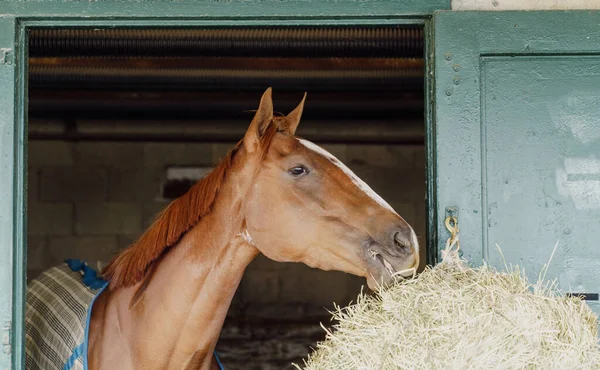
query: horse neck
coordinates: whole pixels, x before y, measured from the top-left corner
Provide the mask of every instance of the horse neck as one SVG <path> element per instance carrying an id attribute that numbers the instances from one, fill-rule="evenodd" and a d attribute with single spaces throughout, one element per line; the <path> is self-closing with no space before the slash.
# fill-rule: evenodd
<path id="1" fill-rule="evenodd" d="M 244 236 L 243 195 L 239 193 L 240 184 L 224 184 L 212 211 L 193 228 L 160 260 L 144 293 L 134 307 L 129 307 L 132 297 L 141 284 L 129 288 L 116 290 L 113 294 L 113 314 L 118 314 L 119 334 L 128 336 L 129 353 L 136 354 L 131 359 L 137 368 L 152 369 L 181 369 L 193 362 L 197 368 L 208 368 L 215 346 L 232 299 L 248 264 L 255 258 L 259 251 Z M 151 359 L 151 363 L 143 364 L 146 359 Z"/>

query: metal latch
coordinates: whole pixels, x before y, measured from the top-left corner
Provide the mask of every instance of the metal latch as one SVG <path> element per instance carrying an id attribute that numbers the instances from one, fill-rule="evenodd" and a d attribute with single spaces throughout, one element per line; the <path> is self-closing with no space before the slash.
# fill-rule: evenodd
<path id="1" fill-rule="evenodd" d="M 453 217 L 457 219 L 458 219 L 459 213 L 459 208 L 456 206 L 449 206 L 445 208 L 445 218 L 449 217 Z"/>

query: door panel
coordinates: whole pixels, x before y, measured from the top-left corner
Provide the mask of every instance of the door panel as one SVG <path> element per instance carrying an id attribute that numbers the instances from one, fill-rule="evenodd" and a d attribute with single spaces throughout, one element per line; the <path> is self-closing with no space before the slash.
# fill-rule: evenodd
<path id="1" fill-rule="evenodd" d="M 600 259 L 600 57 L 578 57 L 492 57 L 482 59 L 482 80 L 485 87 L 482 91 L 482 119 L 485 123 L 484 138 L 485 155 L 483 187 L 487 192 L 484 214 L 489 249 L 497 242 L 512 262 L 519 262 L 533 273 L 538 273 L 549 258 L 554 245 L 559 242 L 554 259 L 548 270 L 549 277 L 558 279 L 562 289 L 573 292 L 599 292 L 600 269 L 594 267 Z M 489 251 L 490 262 L 498 265 L 502 263 L 500 256 Z"/>
<path id="2" fill-rule="evenodd" d="M 545 277 L 557 280 L 562 291 L 576 293 L 600 293 L 600 248 L 600 27 L 600 12 L 510 12 L 480 13 L 442 12 L 435 15 L 435 74 L 436 186 L 438 245 L 442 245 L 449 236 L 443 225 L 447 207 L 457 207 L 461 234 L 461 244 L 466 258 L 475 263 L 485 260 L 500 268 L 505 264 L 495 245 L 500 247 L 507 263 L 522 265 L 531 281 L 536 281 L 542 268 L 548 261 L 557 242 L 558 247 Z M 596 312 L 600 313 L 597 301 L 587 301 Z"/>

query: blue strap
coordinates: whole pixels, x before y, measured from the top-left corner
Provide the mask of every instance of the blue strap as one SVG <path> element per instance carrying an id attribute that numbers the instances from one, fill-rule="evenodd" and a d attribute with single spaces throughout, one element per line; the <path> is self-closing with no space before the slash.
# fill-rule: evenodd
<path id="1" fill-rule="evenodd" d="M 64 262 L 74 271 L 83 271 L 83 283 L 93 289 L 99 289 L 105 286 L 106 282 L 105 280 L 98 276 L 96 270 L 88 266 L 85 261 L 82 261 L 78 259 L 68 259 Z"/>
<path id="2" fill-rule="evenodd" d="M 220 360 L 216 351 L 214 351 L 214 356 L 218 364 L 219 368 L 219 369 L 224 370 L 224 368 Z"/>
<path id="3" fill-rule="evenodd" d="M 75 348 L 73 352 L 63 367 L 63 370 L 71 370 L 75 364 L 75 361 L 82 356 L 82 354 L 84 345 L 83 343 L 81 344 Z"/>
<path id="4" fill-rule="evenodd" d="M 93 305 L 95 301 L 108 285 L 106 282 L 105 284 L 96 295 L 93 299 L 88 309 L 87 313 L 84 338 L 83 349 L 82 353 L 84 370 L 88 370 L 88 359 L 89 331 L 91 316 Z"/>

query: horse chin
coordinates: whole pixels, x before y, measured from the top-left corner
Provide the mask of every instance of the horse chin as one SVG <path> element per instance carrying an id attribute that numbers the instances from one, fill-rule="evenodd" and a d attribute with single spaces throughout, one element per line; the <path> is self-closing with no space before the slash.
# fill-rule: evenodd
<path id="1" fill-rule="evenodd" d="M 388 286 L 393 282 L 393 278 L 390 276 L 374 276 L 370 273 L 368 277 L 367 275 L 367 285 L 370 290 L 374 291 L 378 291 L 382 289 L 383 288 L 384 289 Z"/>
<path id="2" fill-rule="evenodd" d="M 369 289 L 373 291 L 377 291 L 379 288 L 379 283 L 377 283 L 375 279 L 370 275 L 366 277 L 367 281 L 367 285 Z"/>

